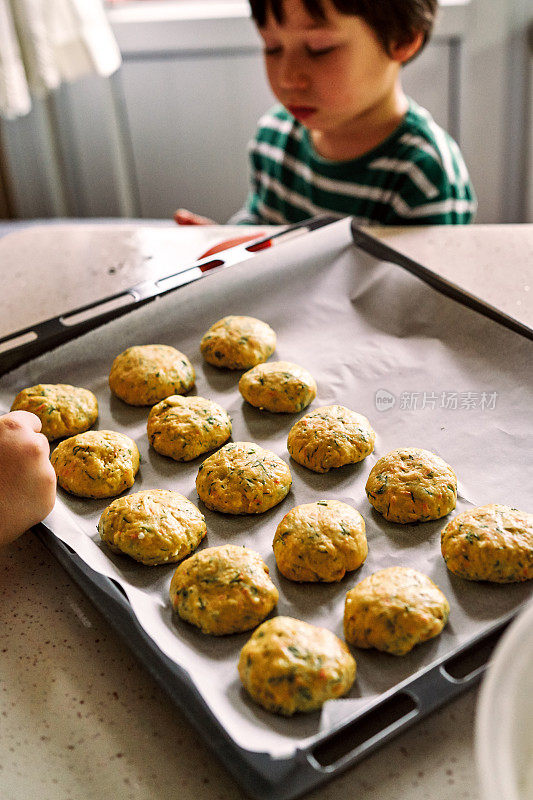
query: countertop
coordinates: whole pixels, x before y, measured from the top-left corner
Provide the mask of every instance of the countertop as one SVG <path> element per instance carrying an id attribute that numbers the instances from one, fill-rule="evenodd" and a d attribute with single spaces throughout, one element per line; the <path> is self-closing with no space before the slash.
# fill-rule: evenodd
<path id="1" fill-rule="evenodd" d="M 31 531 L 0 553 L 0 623 L 2 631 L 0 669 L 0 795 L 3 800 L 24 800 L 35 795 L 42 800 L 94 800 L 102 798 L 164 800 L 178 796 L 183 800 L 239 800 L 246 796 L 184 718 L 120 639 Z M 419 800 L 480 800 L 474 753 L 474 726 L 477 692 L 472 690 L 396 738 L 337 779 L 306 795 L 312 799 Z M 98 246 L 84 246 L 78 253 L 77 270 L 72 270 L 75 225 L 22 228 L 0 240 L 0 264 L 3 276 L 9 257 L 14 280 L 4 282 L 2 334 L 22 327 L 27 316 L 34 321 L 82 304 L 88 296 L 105 297 L 111 289 L 126 288 L 144 277 L 153 277 L 154 263 L 137 257 L 116 259 L 121 224 L 108 227 L 106 268 L 99 270 Z M 500 299 L 508 311 L 519 311 L 522 320 L 532 322 L 533 225 L 514 225 L 374 231 L 389 244 L 494 301 Z M 168 229 L 169 244 L 180 236 L 183 263 L 190 262 L 214 242 L 243 232 L 242 228 L 217 227 L 205 229 Z M 31 252 L 48 264 L 46 291 L 56 304 L 55 313 L 41 293 L 43 282 Z M 54 248 L 41 231 L 55 232 Z M 50 268 L 46 246 L 55 257 L 55 266 Z M 91 261 L 93 270 L 80 269 Z M 23 258 L 14 257 L 23 247 Z"/>

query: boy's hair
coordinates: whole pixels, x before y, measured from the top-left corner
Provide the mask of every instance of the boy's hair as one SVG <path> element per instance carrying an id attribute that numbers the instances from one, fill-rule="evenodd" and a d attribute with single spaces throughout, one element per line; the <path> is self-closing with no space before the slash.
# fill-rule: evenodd
<path id="1" fill-rule="evenodd" d="M 418 32 L 423 33 L 423 42 L 417 53 L 421 52 L 430 37 L 438 5 L 438 0 L 330 0 L 337 11 L 343 14 L 359 16 L 372 28 L 388 55 L 391 55 L 393 46 L 410 43 Z M 260 29 L 265 25 L 269 9 L 278 23 L 282 24 L 284 20 L 284 0 L 249 0 L 253 19 Z M 316 20 L 325 20 L 325 13 L 322 0 L 300 0 L 307 11 Z"/>

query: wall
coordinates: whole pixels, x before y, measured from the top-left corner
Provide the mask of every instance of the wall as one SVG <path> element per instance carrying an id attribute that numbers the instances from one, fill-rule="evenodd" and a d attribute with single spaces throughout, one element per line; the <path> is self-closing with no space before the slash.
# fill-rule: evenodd
<path id="1" fill-rule="evenodd" d="M 529 201 L 533 179 L 531 156 L 531 117 L 532 51 L 528 46 L 528 26 L 533 19 L 533 11 L 530 0 L 473 0 L 469 9 L 469 18 L 464 47 L 462 94 L 463 117 L 462 148 L 474 181 L 480 205 L 478 222 L 533 222 L 533 205 Z"/>

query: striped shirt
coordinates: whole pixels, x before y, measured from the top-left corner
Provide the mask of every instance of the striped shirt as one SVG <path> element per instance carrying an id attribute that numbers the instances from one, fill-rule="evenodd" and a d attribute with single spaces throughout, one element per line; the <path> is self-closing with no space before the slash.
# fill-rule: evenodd
<path id="1" fill-rule="evenodd" d="M 231 218 L 230 223 L 257 224 L 285 224 L 297 222 L 325 213 L 337 216 L 353 216 L 358 224 L 408 225 L 463 224 L 472 221 L 478 204 L 461 152 L 452 137 L 436 124 L 429 113 L 410 99 L 409 108 L 404 119 L 397 129 L 375 148 L 358 158 L 337 162 L 324 159 L 315 152 L 308 130 L 296 120 L 281 106 L 277 106 L 260 119 L 254 140 L 250 143 L 251 189 L 244 207 Z"/>

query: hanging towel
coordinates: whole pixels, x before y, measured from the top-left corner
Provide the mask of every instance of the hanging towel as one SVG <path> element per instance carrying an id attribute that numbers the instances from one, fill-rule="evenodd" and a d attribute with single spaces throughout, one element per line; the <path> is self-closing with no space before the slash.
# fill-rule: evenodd
<path id="1" fill-rule="evenodd" d="M 0 116 L 10 119 L 27 114 L 31 108 L 31 96 L 42 97 L 59 86 L 63 81 L 71 82 L 90 74 L 109 76 L 118 69 L 121 63 L 120 52 L 102 5 L 102 0 L 0 0 Z"/>

